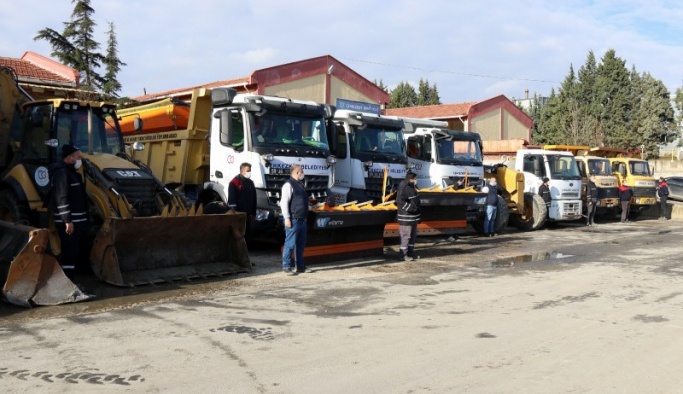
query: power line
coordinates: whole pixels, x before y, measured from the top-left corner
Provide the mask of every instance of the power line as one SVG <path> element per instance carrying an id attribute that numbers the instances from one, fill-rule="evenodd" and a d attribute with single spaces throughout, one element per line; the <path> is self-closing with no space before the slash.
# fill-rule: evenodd
<path id="1" fill-rule="evenodd" d="M 459 72 L 447 70 L 442 70 L 428 69 L 420 67 L 404 65 L 400 65 L 384 63 L 359 59 L 341 57 L 341 59 L 377 65 L 401 68 L 416 70 L 426 72 L 433 72 L 449 74 L 468 76 L 493 79 L 506 80 L 512 80 L 547 83 L 557 84 L 560 82 L 554 81 L 526 78 L 497 76 L 469 73 Z"/>

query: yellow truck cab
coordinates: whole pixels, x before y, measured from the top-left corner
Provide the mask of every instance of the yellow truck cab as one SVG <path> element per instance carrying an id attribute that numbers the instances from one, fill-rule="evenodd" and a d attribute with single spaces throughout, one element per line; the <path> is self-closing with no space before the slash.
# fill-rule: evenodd
<path id="1" fill-rule="evenodd" d="M 582 179 L 582 195 L 583 207 L 587 206 L 586 186 L 588 182 L 589 177 L 593 176 L 598 192 L 598 203 L 597 207 L 599 212 L 603 212 L 614 209 L 619 206 L 619 194 L 618 190 L 619 182 L 616 176 L 612 173 L 611 164 L 609 159 L 591 154 L 589 146 L 579 145 L 547 145 L 542 148 L 549 150 L 558 150 L 571 152 L 575 157 Z"/>
<path id="2" fill-rule="evenodd" d="M 631 211 L 637 213 L 656 203 L 656 180 L 652 175 L 652 171 L 647 161 L 645 160 L 628 157 L 628 152 L 624 149 L 604 147 L 590 149 L 590 153 L 602 157 L 609 158 L 612 173 L 617 177 L 620 186 L 626 180 L 628 185 L 633 191 L 633 196 L 631 199 Z"/>

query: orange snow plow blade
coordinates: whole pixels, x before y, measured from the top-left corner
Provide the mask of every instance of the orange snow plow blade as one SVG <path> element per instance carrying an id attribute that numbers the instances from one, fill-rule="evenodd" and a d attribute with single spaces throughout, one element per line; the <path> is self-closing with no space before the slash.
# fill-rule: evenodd
<path id="1" fill-rule="evenodd" d="M 55 305 L 83 301 L 93 298 L 81 291 L 64 273 L 56 259 L 47 253 L 47 248 L 49 233 L 47 229 L 42 229 L 0 221 L 0 276 L 3 281 L 2 296 L 4 300 L 13 304 L 25 307 L 30 307 L 36 305 Z"/>

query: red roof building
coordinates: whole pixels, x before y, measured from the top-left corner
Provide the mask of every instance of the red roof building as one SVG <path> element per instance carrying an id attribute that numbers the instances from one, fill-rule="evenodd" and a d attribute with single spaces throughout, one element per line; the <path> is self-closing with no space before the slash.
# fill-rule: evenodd
<path id="1" fill-rule="evenodd" d="M 190 99 L 193 89 L 202 88 L 229 87 L 234 88 L 241 93 L 253 93 L 261 95 L 270 95 L 302 100 L 308 100 L 335 105 L 337 98 L 376 104 L 384 106 L 390 102 L 389 94 L 371 82 L 330 55 L 326 55 L 253 71 L 249 76 L 213 82 L 201 85 L 181 88 L 135 97 L 133 99 L 140 102 L 148 102 L 170 97 L 176 97 L 180 99 Z"/>
<path id="2" fill-rule="evenodd" d="M 33 52 L 28 51 L 20 58 L 0 57 L 0 66 L 5 66 L 14 70 L 20 85 L 25 90 L 35 99 L 59 97 L 71 97 L 78 91 L 79 83 L 79 75 L 78 71 L 48 58 Z"/>
<path id="3" fill-rule="evenodd" d="M 450 104 L 396 108 L 384 110 L 386 115 L 447 121 L 450 129 L 480 133 L 483 141 L 492 140 L 506 140 L 519 139 L 530 141 L 533 124 L 533 120 L 504 95 L 500 95 L 480 102 L 470 102 L 455 104 Z"/>

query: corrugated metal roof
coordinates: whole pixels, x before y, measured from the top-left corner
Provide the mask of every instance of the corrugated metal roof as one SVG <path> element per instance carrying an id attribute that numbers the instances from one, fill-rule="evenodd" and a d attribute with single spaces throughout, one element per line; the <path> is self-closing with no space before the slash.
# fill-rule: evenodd
<path id="1" fill-rule="evenodd" d="M 393 108 L 384 110 L 386 115 L 394 116 L 420 118 L 431 119 L 438 119 L 459 117 L 468 115 L 469 109 L 477 102 L 467 102 L 463 103 L 420 106 L 417 106 L 401 108 Z"/>

